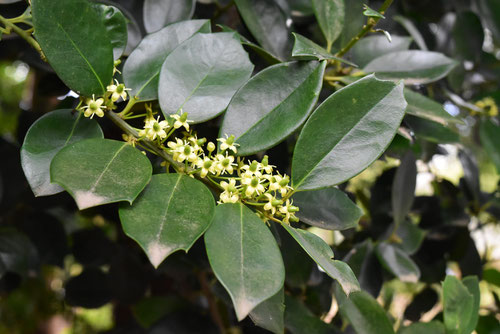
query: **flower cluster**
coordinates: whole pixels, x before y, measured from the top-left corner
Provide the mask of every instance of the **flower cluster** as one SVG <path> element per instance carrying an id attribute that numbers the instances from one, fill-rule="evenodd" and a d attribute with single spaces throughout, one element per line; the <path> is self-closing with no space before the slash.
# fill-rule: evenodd
<path id="1" fill-rule="evenodd" d="M 121 98 L 124 101 L 126 101 L 128 97 L 127 91 L 131 89 L 126 88 L 124 84 L 120 84 L 115 78 L 115 84 L 107 85 L 107 90 L 105 95 L 96 99 L 95 95 L 92 95 L 92 98 L 86 99 L 85 104 L 81 109 L 84 113 L 84 116 L 92 118 L 96 115 L 103 118 L 105 109 L 111 109 L 111 110 L 116 108 L 114 104 L 116 102 Z"/>

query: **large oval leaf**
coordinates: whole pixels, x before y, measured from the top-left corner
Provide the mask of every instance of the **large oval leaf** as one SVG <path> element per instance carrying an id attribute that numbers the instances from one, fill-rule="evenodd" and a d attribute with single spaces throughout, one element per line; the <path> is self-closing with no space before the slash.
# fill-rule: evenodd
<path id="1" fill-rule="evenodd" d="M 364 38 L 357 42 L 353 47 L 351 51 L 352 53 L 352 58 L 355 63 L 362 67 L 368 64 L 372 60 L 378 57 L 391 52 L 408 50 L 413 38 L 409 37 L 404 37 L 393 35 L 392 34 L 390 43 L 385 36 L 379 35 L 373 35 Z"/>
<path id="2" fill-rule="evenodd" d="M 130 55 L 124 65 L 123 72 L 123 76 L 126 86 L 132 89 L 131 96 L 137 96 L 143 101 L 158 99 L 158 80 L 161 67 L 167 57 L 178 45 L 198 32 L 211 32 L 210 23 L 208 20 L 192 20 L 172 24 L 160 30 L 145 37 Z"/>
<path id="3" fill-rule="evenodd" d="M 308 224 L 329 230 L 343 230 L 356 227 L 359 220 L 363 214 L 363 211 L 351 201 L 345 193 L 333 186 L 328 188 L 305 192 L 300 192 L 293 195 L 294 203 L 301 209 L 296 214 L 299 219 Z"/>
<path id="4" fill-rule="evenodd" d="M 322 85 L 323 73 L 327 62 L 294 62 L 279 64 L 265 69 L 249 80 L 235 95 L 228 106 L 220 132 L 221 134 L 234 135 L 238 144 L 239 144 L 239 155 L 248 155 L 268 148 L 276 144 L 285 138 L 303 123 L 316 103 Z"/>
<path id="5" fill-rule="evenodd" d="M 132 206 L 125 204 L 121 205 L 119 212 L 123 228 L 126 234 L 133 239 L 143 248 L 152 264 L 156 267 L 170 254 L 181 249 L 187 252 L 198 238 L 203 234 L 208 227 L 212 219 L 215 206 L 215 202 L 211 193 L 201 182 L 181 174 L 159 174 L 152 177 L 151 181 L 144 191 L 134 202 Z"/>
<path id="6" fill-rule="evenodd" d="M 332 249 L 319 237 L 307 231 L 299 229 L 296 229 L 286 224 L 281 224 L 309 255 L 327 274 L 338 282 L 344 291 L 348 296 L 351 292 L 360 290 L 359 284 L 354 274 L 349 266 L 344 262 L 332 259 L 334 255 Z"/>
<path id="7" fill-rule="evenodd" d="M 127 201 L 131 203 L 135 199 L 148 183 L 151 177 L 152 167 L 147 157 L 138 150 L 124 142 L 102 139 L 87 139 L 65 147 L 53 158 L 50 168 L 51 181 L 59 184 L 74 198 L 80 210 L 99 205 L 121 201 Z"/>
<path id="8" fill-rule="evenodd" d="M 164 27 L 168 24 L 184 20 L 190 19 L 194 13 L 196 0 L 144 0 L 143 13 L 144 25 L 148 33 L 154 32 Z"/>
<path id="9" fill-rule="evenodd" d="M 72 109 L 62 109 L 53 111 L 43 116 L 34 123 L 27 132 L 21 151 L 21 164 L 26 177 L 35 196 L 43 196 L 55 194 L 64 190 L 58 185 L 50 182 L 50 164 L 54 156 L 65 146 L 89 138 L 103 138 L 103 134 L 99 125 L 95 120 L 83 119 L 81 113 L 72 113 Z"/>
<path id="10" fill-rule="evenodd" d="M 49 62 L 63 82 L 74 91 L 87 96 L 94 94 L 103 94 L 112 79 L 113 71 L 113 48 L 103 21 L 89 1 L 81 0 L 67 0 L 63 1 L 43 0 L 33 0 L 31 4 L 35 36 Z"/>
<path id="11" fill-rule="evenodd" d="M 368 73 L 375 72 L 378 77 L 385 79 L 391 79 L 395 80 L 404 79 L 405 84 L 424 84 L 433 82 L 445 77 L 458 63 L 454 60 L 449 58 L 440 53 L 418 50 L 408 50 L 402 51 L 394 52 L 383 55 L 375 59 L 365 66 L 364 71 Z"/>
<path id="12" fill-rule="evenodd" d="M 104 23 L 113 48 L 113 56 L 115 60 L 120 58 L 125 50 L 127 43 L 128 37 L 127 24 L 127 20 L 120 10 L 113 6 L 109 6 L 102 4 L 93 4 L 95 9 L 102 17 Z"/>
<path id="13" fill-rule="evenodd" d="M 320 27 L 326 39 L 327 43 L 327 50 L 330 50 L 332 45 L 334 41 L 338 38 L 342 31 L 344 23 L 344 0 L 312 0 L 313 7 L 315 15 L 318 21 Z"/>
<path id="14" fill-rule="evenodd" d="M 388 81 L 381 81 L 372 76 L 368 76 L 336 92 L 323 102 L 313 113 L 305 125 L 300 135 L 295 148 L 292 165 L 292 180 L 294 188 L 301 190 L 307 190 L 325 187 L 341 183 L 362 171 L 382 154 L 393 138 L 401 122 L 406 105 L 403 95 L 403 84 L 396 85 Z"/>
<path id="15" fill-rule="evenodd" d="M 420 271 L 418 267 L 404 251 L 392 245 L 385 242 L 379 243 L 376 248 L 376 253 L 380 261 L 386 269 L 396 276 L 403 282 L 411 282 L 416 283 L 420 276 Z"/>
<path id="16" fill-rule="evenodd" d="M 233 302 L 238 319 L 242 321 L 257 305 L 273 296 L 282 288 L 284 281 L 284 267 L 280 252 L 272 233 L 256 214 L 244 205 L 240 204 L 224 204 L 216 206 L 215 215 L 212 224 L 205 234 L 206 249 L 211 266 L 216 276 L 229 293 Z"/>
<path id="17" fill-rule="evenodd" d="M 158 91 L 160 106 L 165 116 L 177 113 L 181 109 L 188 114 L 190 119 L 196 122 L 201 122 L 214 117 L 225 110 L 234 94 L 243 83 L 248 80 L 253 70 L 253 66 L 241 45 L 232 33 L 219 33 L 215 34 L 198 34 L 183 43 L 167 57 L 161 69 L 159 87 Z"/>

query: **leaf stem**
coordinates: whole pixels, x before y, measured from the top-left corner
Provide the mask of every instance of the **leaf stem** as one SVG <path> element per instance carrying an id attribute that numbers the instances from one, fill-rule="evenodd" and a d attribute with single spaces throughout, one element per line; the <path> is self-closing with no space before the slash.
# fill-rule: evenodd
<path id="1" fill-rule="evenodd" d="M 4 25 L 6 29 L 2 30 L 6 33 L 10 33 L 10 29 L 16 33 L 22 38 L 28 42 L 40 55 L 40 56 L 43 61 L 47 61 L 46 57 L 37 41 L 32 37 L 25 31 L 14 24 L 8 19 L 0 15 L 0 22 Z"/>

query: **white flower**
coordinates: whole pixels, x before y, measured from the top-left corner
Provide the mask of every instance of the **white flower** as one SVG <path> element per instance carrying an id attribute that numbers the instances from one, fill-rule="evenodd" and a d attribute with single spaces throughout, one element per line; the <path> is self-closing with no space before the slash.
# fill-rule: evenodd
<path id="1" fill-rule="evenodd" d="M 237 166 L 234 162 L 234 156 L 228 155 L 226 152 L 226 155 L 218 154 L 215 157 L 216 164 L 215 169 L 216 170 L 218 175 L 226 173 L 233 174 L 234 170 L 234 166 Z"/>
<path id="2" fill-rule="evenodd" d="M 292 187 L 288 186 L 289 181 L 289 177 L 285 174 L 282 176 L 278 174 L 270 177 L 270 181 L 269 188 L 270 191 L 279 191 L 281 194 L 281 196 L 285 196 L 287 193 L 291 188 Z"/>
<path id="3" fill-rule="evenodd" d="M 240 168 L 245 171 L 244 172 L 243 175 L 246 176 L 254 176 L 261 177 L 262 175 L 261 168 L 262 170 L 262 165 L 256 161 L 255 160 L 249 165 L 244 165 Z"/>
<path id="4" fill-rule="evenodd" d="M 176 129 L 183 127 L 187 130 L 185 131 L 189 131 L 189 126 L 188 122 L 192 122 L 192 120 L 188 120 L 187 117 L 187 113 L 183 113 L 180 115 L 175 114 L 169 116 L 175 120 L 173 127 Z"/>
<path id="5" fill-rule="evenodd" d="M 151 140 L 155 140 L 157 136 L 161 139 L 165 139 L 167 135 L 165 129 L 169 128 L 168 122 L 164 120 L 163 121 L 159 121 L 159 117 L 155 120 L 154 118 L 147 120 L 145 126 L 144 125 L 145 135 Z"/>
<path id="6" fill-rule="evenodd" d="M 283 222 L 288 223 L 289 223 L 291 219 L 292 221 L 297 219 L 295 216 L 295 212 L 299 211 L 299 207 L 293 206 L 289 199 L 286 199 L 286 204 L 279 207 L 279 212 L 283 214 L 284 215 Z"/>
<path id="7" fill-rule="evenodd" d="M 115 102 L 121 97 L 124 102 L 127 98 L 127 90 L 131 90 L 129 88 L 125 88 L 125 84 L 119 84 L 117 80 L 115 79 L 116 84 L 114 84 L 107 86 L 107 91 L 112 93 L 111 98 L 112 101 Z"/>
<path id="8" fill-rule="evenodd" d="M 245 194 L 246 196 L 250 197 L 254 195 L 254 194 L 259 195 L 265 191 L 265 187 L 261 184 L 262 180 L 262 179 L 257 176 L 245 176 L 247 177 L 242 177 L 242 181 L 241 179 L 242 184 L 246 185 Z"/>
<path id="9" fill-rule="evenodd" d="M 94 95 L 92 95 L 92 99 L 88 99 L 87 101 L 87 105 L 82 108 L 83 111 L 84 109 L 84 116 L 87 117 L 93 118 L 94 115 L 97 115 L 99 117 L 103 117 L 104 115 L 103 109 L 107 109 L 106 108 L 105 106 L 101 107 L 104 102 L 103 98 L 98 98 L 96 101 Z"/>
<path id="10" fill-rule="evenodd" d="M 228 138 L 226 134 L 226 138 L 218 138 L 217 141 L 221 142 L 220 147 L 220 148 L 222 151 L 229 150 L 234 151 L 232 152 L 237 153 L 237 149 L 236 146 L 240 146 L 238 144 L 234 143 L 235 138 L 234 135 L 230 135 Z"/>
<path id="11" fill-rule="evenodd" d="M 236 180 L 233 178 L 229 180 L 229 183 L 224 181 L 220 182 L 221 187 L 225 190 L 221 193 L 220 198 L 220 202 L 218 203 L 236 203 L 239 199 L 239 193 L 236 186 Z"/>
<path id="12" fill-rule="evenodd" d="M 216 173 L 215 168 L 215 164 L 213 160 L 212 160 L 208 157 L 204 157 L 203 159 L 199 157 L 195 165 L 199 168 L 201 168 L 200 175 L 203 179 L 209 173 L 214 174 Z"/>
<path id="13" fill-rule="evenodd" d="M 267 198 L 267 202 L 264 206 L 264 209 L 271 212 L 274 215 L 276 211 L 276 206 L 282 203 L 282 201 L 278 200 L 272 195 L 268 193 L 266 193 L 263 195 Z"/>

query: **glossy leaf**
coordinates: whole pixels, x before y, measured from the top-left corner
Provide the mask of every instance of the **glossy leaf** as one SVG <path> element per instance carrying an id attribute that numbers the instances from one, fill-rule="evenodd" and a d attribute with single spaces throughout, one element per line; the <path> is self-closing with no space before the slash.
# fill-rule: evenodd
<path id="1" fill-rule="evenodd" d="M 458 63 L 454 60 L 449 58 L 440 53 L 417 50 L 408 50 L 404 51 L 398 51 L 383 55 L 373 60 L 365 66 L 364 71 L 368 73 L 375 72 L 377 76 L 383 79 L 388 79 L 397 80 L 404 79 L 405 84 L 425 84 L 433 82 L 445 77 Z"/>
<path id="2" fill-rule="evenodd" d="M 287 17 L 278 4 L 273 1 L 263 0 L 235 0 L 236 5 L 241 16 L 246 25 L 259 44 L 276 56 L 282 60 L 288 59 L 291 47 L 290 32 L 286 22 Z"/>
<path id="3" fill-rule="evenodd" d="M 398 332 L 398 334 L 419 334 L 423 333 L 430 334 L 445 334 L 445 328 L 443 324 L 441 322 L 437 321 L 432 321 L 427 323 L 419 322 L 414 323 L 407 327 L 401 328 Z"/>
<path id="4" fill-rule="evenodd" d="M 409 50 L 408 49 L 412 41 L 411 37 L 405 37 L 393 35 L 390 43 L 385 36 L 373 35 L 362 39 L 354 45 L 351 52 L 353 61 L 357 64 L 362 67 L 366 65 L 374 59 L 385 54 L 397 51 Z"/>
<path id="5" fill-rule="evenodd" d="M 482 120 L 479 131 L 481 143 L 486 152 L 487 152 L 488 156 L 494 164 L 499 174 L 500 172 L 500 126 L 495 125 L 492 121 L 488 120 Z"/>
<path id="6" fill-rule="evenodd" d="M 242 204 L 223 204 L 216 207 L 212 224 L 205 234 L 205 243 L 208 257 L 212 268 L 217 278 L 230 294 L 238 319 L 242 320 L 258 305 L 276 294 L 283 287 L 284 279 L 284 267 L 280 252 L 272 234 L 265 224 L 258 218 L 256 214 Z"/>
<path id="7" fill-rule="evenodd" d="M 375 17 L 383 19 L 386 17 L 379 12 L 371 8 L 366 5 L 364 5 L 364 9 L 363 14 L 364 15 L 368 17 Z"/>
<path id="8" fill-rule="evenodd" d="M 447 125 L 451 123 L 464 123 L 461 119 L 453 116 L 444 110 L 443 105 L 423 95 L 413 91 L 405 87 L 404 92 L 404 96 L 408 104 L 407 111 L 406 109 L 407 114 L 413 115 L 422 118 L 433 121 L 439 123 L 443 125 Z"/>
<path id="9" fill-rule="evenodd" d="M 258 326 L 268 330 L 276 334 L 280 334 L 284 333 L 284 316 L 285 306 L 284 301 L 285 297 L 283 288 L 277 294 L 259 304 L 259 305 L 252 310 L 249 315 L 253 322 Z"/>
<path id="10" fill-rule="evenodd" d="M 392 187 L 392 202 L 393 218 L 396 225 L 399 225 L 405 218 L 409 212 L 413 203 L 415 195 L 416 181 L 417 176 L 416 161 L 413 154 L 410 150 L 402 157 L 400 166 L 398 168 L 395 175 Z"/>
<path id="11" fill-rule="evenodd" d="M 282 141 L 304 122 L 315 105 L 322 86 L 323 74 L 326 63 L 312 62 L 301 62 L 283 63 L 267 68 L 253 77 L 239 89 L 232 99 L 227 109 L 221 129 L 220 134 L 235 135 L 236 141 L 240 146 L 237 152 L 241 155 L 248 155 L 268 148 Z"/>
<path id="12" fill-rule="evenodd" d="M 178 113 L 181 109 L 189 114 L 189 119 L 195 122 L 201 122 L 213 118 L 225 110 L 234 94 L 249 78 L 253 70 L 253 66 L 241 45 L 234 37 L 233 33 L 218 33 L 216 34 L 198 34 L 183 43 L 167 57 L 161 69 L 159 85 L 159 98 L 160 106 L 165 117 L 172 114 Z"/>
<path id="13" fill-rule="evenodd" d="M 452 143 L 459 142 L 460 138 L 458 134 L 449 128 L 442 125 L 441 124 L 411 115 L 408 115 L 405 119 L 405 121 L 417 138 L 424 139 L 431 142 L 443 144 L 444 143 Z"/>
<path id="14" fill-rule="evenodd" d="M 310 225 L 329 230 L 343 230 L 356 227 L 359 220 L 363 214 L 362 210 L 352 202 L 346 194 L 340 190 L 334 187 L 330 187 L 323 189 L 305 192 L 300 192 L 293 195 L 294 204 L 301 209 L 295 214 L 302 221 Z"/>
<path id="15" fill-rule="evenodd" d="M 113 6 L 109 6 L 101 4 L 93 4 L 96 11 L 101 15 L 107 31 L 107 33 L 113 47 L 113 56 L 115 60 L 120 58 L 124 52 L 127 45 L 128 34 L 127 27 L 127 20 L 119 9 Z"/>
<path id="16" fill-rule="evenodd" d="M 342 31 L 344 23 L 345 8 L 344 7 L 344 0 L 312 0 L 313 9 L 319 25 L 324 35 L 327 42 L 327 50 L 330 50 L 333 43 L 338 38 Z"/>
<path id="17" fill-rule="evenodd" d="M 43 0 L 33 0 L 31 4 L 35 36 L 50 64 L 64 83 L 74 91 L 87 96 L 94 94 L 102 95 L 111 81 L 113 73 L 113 48 L 103 20 L 95 18 L 99 16 L 90 2 L 83 0 L 67 0 L 63 1 Z M 68 15 L 68 13 L 78 13 L 78 15 Z"/>
<path id="18" fill-rule="evenodd" d="M 417 282 L 420 276 L 420 270 L 404 251 L 392 245 L 385 242 L 379 243 L 376 248 L 376 252 L 379 259 L 385 268 L 394 275 L 404 282 Z"/>
<path id="19" fill-rule="evenodd" d="M 427 51 L 429 49 L 428 48 L 422 35 L 412 21 L 405 17 L 397 15 L 393 16 L 393 20 L 397 22 L 403 26 L 407 31 L 421 50 Z"/>
<path id="20" fill-rule="evenodd" d="M 72 113 L 72 109 L 63 109 L 50 112 L 41 117 L 31 126 L 26 135 L 21 150 L 21 164 L 26 177 L 35 196 L 43 196 L 55 194 L 64 190 L 58 185 L 50 182 L 50 164 L 53 158 L 62 148 L 66 146 L 88 138 L 103 138 L 103 133 L 98 123 L 94 120 L 86 119 L 79 113 Z"/>
<path id="21" fill-rule="evenodd" d="M 158 99 L 158 83 L 161 66 L 169 54 L 183 42 L 198 32 L 210 33 L 210 22 L 207 20 L 192 20 L 172 24 L 160 30 L 145 37 L 130 55 L 124 65 L 123 74 L 124 80 L 127 87 L 132 89 L 130 95 L 139 97 L 143 101 Z"/>
<path id="22" fill-rule="evenodd" d="M 302 334 L 306 333 L 323 334 L 333 334 L 337 332 L 334 329 L 316 316 L 299 300 L 288 295 L 284 297 L 286 301 L 285 316 L 285 324 L 287 329 L 293 334 Z"/>
<path id="23" fill-rule="evenodd" d="M 51 181 L 59 184 L 74 198 L 80 210 L 99 205 L 121 201 L 127 201 L 131 204 L 148 183 L 151 177 L 152 167 L 147 157 L 127 143 L 104 139 L 87 139 L 67 146 L 57 153 L 53 159 L 50 168 Z"/>
<path id="24" fill-rule="evenodd" d="M 148 33 L 155 32 L 169 24 L 190 19 L 194 13 L 196 0 L 145 0 L 143 7 L 143 15 L 144 25 Z"/>
<path id="25" fill-rule="evenodd" d="M 469 333 L 474 329 L 477 322 L 478 308 L 478 303 L 476 304 L 474 295 L 470 292 L 466 286 L 455 277 L 448 275 L 443 284 L 443 308 L 444 324 L 446 328 L 446 333 L 455 334 L 464 334 Z"/>
<path id="26" fill-rule="evenodd" d="M 333 259 L 334 254 L 330 247 L 319 237 L 307 231 L 299 229 L 296 229 L 286 224 L 281 224 L 309 255 L 327 274 L 338 282 L 347 295 L 360 289 L 359 284 L 354 274 L 349 266 L 344 262 Z"/>
<path id="27" fill-rule="evenodd" d="M 188 251 L 194 243 L 205 231 L 211 222 L 215 207 L 215 202 L 209 189 L 199 181 L 180 174 L 159 174 L 153 176 L 149 184 L 131 206 L 125 203 L 120 208 L 120 218 L 125 233 L 139 244 L 148 256 L 151 263 L 156 267 L 168 256 L 178 250 Z"/>
<path id="28" fill-rule="evenodd" d="M 307 190 L 336 185 L 356 175 L 367 167 L 382 154 L 393 138 L 401 122 L 406 106 L 406 102 L 403 97 L 403 87 L 402 83 L 398 85 L 388 81 L 381 81 L 372 76 L 368 76 L 338 91 L 325 100 L 313 113 L 305 125 L 299 137 L 295 148 L 292 165 L 292 180 L 294 188 L 301 190 Z"/>
<path id="29" fill-rule="evenodd" d="M 357 67 L 357 65 L 341 58 L 335 56 L 329 53 L 328 51 L 312 41 L 303 36 L 296 33 L 292 33 L 295 39 L 294 46 L 293 45 L 292 55 L 295 59 L 304 60 L 320 60 L 331 59 L 339 61 L 345 63 L 354 67 Z"/>

